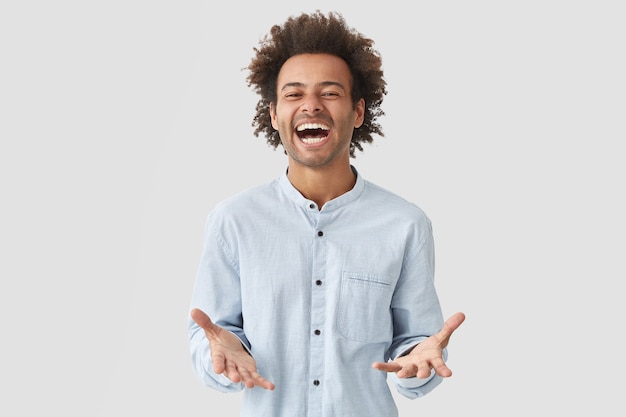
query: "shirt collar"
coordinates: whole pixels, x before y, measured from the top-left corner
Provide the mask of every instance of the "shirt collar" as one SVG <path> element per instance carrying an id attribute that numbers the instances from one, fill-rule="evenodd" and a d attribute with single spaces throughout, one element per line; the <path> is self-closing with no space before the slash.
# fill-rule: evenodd
<path id="1" fill-rule="evenodd" d="M 352 202 L 358 198 L 364 189 L 365 182 L 354 166 L 350 165 L 352 170 L 356 176 L 356 181 L 354 187 L 347 192 L 327 202 L 322 209 L 325 211 L 331 211 L 348 204 Z M 315 203 L 311 200 L 307 199 L 292 185 L 287 176 L 288 169 L 286 169 L 279 179 L 279 186 L 283 193 L 293 202 L 297 205 L 305 209 L 309 210 L 311 209 L 310 205 Z"/>

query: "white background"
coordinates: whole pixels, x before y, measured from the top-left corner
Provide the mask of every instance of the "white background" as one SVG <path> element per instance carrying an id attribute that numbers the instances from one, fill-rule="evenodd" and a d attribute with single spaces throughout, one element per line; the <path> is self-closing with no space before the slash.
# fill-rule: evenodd
<path id="1" fill-rule="evenodd" d="M 340 2 L 78 1 L 6 1 L 0 7 L 0 175 L 2 198 L 0 221 L 1 416 L 238 416 L 240 394 L 222 394 L 201 386 L 192 373 L 187 344 L 186 320 L 205 216 L 216 202 L 238 191 L 279 176 L 286 165 L 285 156 L 252 135 L 251 123 L 257 98 L 246 85 L 244 71 L 260 38 L 275 24 L 300 11 L 337 10 L 358 30 L 373 39 L 382 55 L 389 93 L 383 104 L 386 114 L 381 120 L 385 133 L 352 162 L 366 178 L 419 204 L 433 220 L 437 251 L 437 280 L 445 315 L 464 310 L 468 320 L 451 339 L 449 364 L 455 375 L 426 397 L 413 401 L 397 397 L 401 415 L 588 415 L 623 416 L 624 337 L 625 216 L 626 25 L 619 1 L 540 1 Z"/>

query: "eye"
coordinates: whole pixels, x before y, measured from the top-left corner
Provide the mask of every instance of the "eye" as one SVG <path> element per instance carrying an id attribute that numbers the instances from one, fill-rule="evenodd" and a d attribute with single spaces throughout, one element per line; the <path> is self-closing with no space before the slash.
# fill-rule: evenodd
<path id="1" fill-rule="evenodd" d="M 340 97 L 340 94 L 338 92 L 332 91 L 326 91 L 321 94 L 322 97 L 329 98 L 335 98 Z"/>

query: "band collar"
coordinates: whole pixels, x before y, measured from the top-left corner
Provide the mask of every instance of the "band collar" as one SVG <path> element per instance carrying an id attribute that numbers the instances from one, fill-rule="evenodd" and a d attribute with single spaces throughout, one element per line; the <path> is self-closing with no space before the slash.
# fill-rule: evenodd
<path id="1" fill-rule="evenodd" d="M 357 199 L 363 191 L 365 182 L 355 167 L 351 165 L 351 168 L 356 177 L 356 181 L 354 187 L 347 192 L 327 202 L 323 207 L 323 211 L 331 211 L 348 204 Z M 307 210 L 312 209 L 311 204 L 316 205 L 313 201 L 305 198 L 290 182 L 287 175 L 288 171 L 288 167 L 279 179 L 279 185 L 283 193 L 295 204 Z M 313 208 L 317 208 L 315 205 Z"/>

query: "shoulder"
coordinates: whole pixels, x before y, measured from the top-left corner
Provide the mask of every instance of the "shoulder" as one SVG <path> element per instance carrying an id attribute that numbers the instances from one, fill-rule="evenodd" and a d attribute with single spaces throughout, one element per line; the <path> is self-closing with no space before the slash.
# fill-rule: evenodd
<path id="1" fill-rule="evenodd" d="M 423 222 L 429 224 L 430 220 L 424 210 L 415 203 L 398 194 L 378 185 L 366 180 L 364 183 L 364 193 L 365 201 L 371 208 L 378 207 L 379 211 L 383 211 L 389 213 L 393 217 L 399 220 L 403 218 L 413 221 Z"/>
<path id="2" fill-rule="evenodd" d="M 278 179 L 270 181 L 239 192 L 217 203 L 209 213 L 209 219 L 213 221 L 225 221 L 229 219 L 240 218 L 244 218 L 255 213 L 259 213 L 259 209 L 264 206 L 270 204 L 275 204 L 279 192 Z"/>

